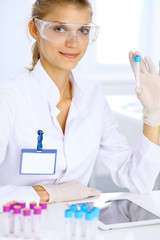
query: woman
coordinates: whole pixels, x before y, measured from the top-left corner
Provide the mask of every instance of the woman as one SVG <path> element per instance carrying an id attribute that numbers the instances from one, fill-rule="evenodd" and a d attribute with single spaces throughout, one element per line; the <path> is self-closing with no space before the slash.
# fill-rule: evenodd
<path id="1" fill-rule="evenodd" d="M 102 161 L 109 169 L 114 182 L 120 186 L 127 187 L 130 191 L 144 193 L 152 190 L 156 178 L 160 169 L 160 150 L 158 145 L 160 126 L 160 103 L 159 96 L 155 98 L 155 94 L 160 88 L 159 84 L 154 80 L 160 80 L 155 71 L 154 66 L 149 58 L 142 65 L 141 89 L 137 93 L 144 107 L 144 128 L 134 151 L 129 147 L 125 138 L 118 133 L 117 124 L 105 99 L 101 93 L 97 84 L 92 81 L 80 81 L 72 76 L 72 71 L 86 52 L 89 42 L 96 39 L 98 29 L 96 25 L 91 24 L 92 16 L 91 4 L 86 0 L 37 0 L 33 6 L 32 13 L 32 19 L 29 23 L 29 32 L 35 40 L 33 51 L 33 60 L 32 69 L 26 70 L 14 80 L 9 82 L 1 89 L 0 100 L 1 117 L 0 124 L 1 133 L 0 140 L 1 144 L 0 153 L 0 180 L 1 190 L 13 198 L 15 192 L 16 199 L 29 196 L 34 200 L 49 202 L 55 202 L 82 199 L 91 196 L 98 196 L 100 191 L 87 187 L 96 158 Z M 56 171 L 54 175 L 47 175 L 39 174 L 25 175 L 19 173 L 21 153 L 21 149 L 37 149 L 37 132 L 40 128 L 44 132 L 43 149 L 57 149 Z M 134 57 L 136 53 L 130 52 L 130 58 L 131 64 L 134 72 Z M 157 119 L 156 123 L 152 120 L 153 113 Z M 145 81 L 147 76 L 147 85 Z"/>

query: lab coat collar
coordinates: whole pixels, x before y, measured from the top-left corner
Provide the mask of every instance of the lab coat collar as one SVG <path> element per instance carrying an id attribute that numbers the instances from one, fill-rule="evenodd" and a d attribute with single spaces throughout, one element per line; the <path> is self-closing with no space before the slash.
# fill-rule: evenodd
<path id="1" fill-rule="evenodd" d="M 39 88 L 39 89 L 42 94 L 47 100 L 48 101 L 51 113 L 52 116 L 53 114 L 56 118 L 57 117 L 60 111 L 56 106 L 58 103 L 60 99 L 60 97 L 59 90 L 54 82 L 47 73 L 43 67 L 40 61 L 41 60 L 39 60 L 34 68 L 33 72 L 32 70 L 32 75 L 35 80 L 37 84 L 36 84 Z M 74 102 L 76 109 L 76 110 L 73 117 L 79 113 L 86 113 L 87 111 L 86 98 L 85 94 L 86 95 L 85 89 L 83 88 L 78 80 L 79 79 L 75 80 L 73 75 L 71 72 L 70 80 L 72 87 L 72 101 Z"/>

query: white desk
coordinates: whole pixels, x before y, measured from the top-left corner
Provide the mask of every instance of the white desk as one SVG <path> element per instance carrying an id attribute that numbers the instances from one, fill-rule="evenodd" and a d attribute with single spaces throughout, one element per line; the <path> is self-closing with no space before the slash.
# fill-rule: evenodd
<path id="1" fill-rule="evenodd" d="M 128 228 L 116 230 L 104 231 L 98 230 L 97 240 L 134 240 L 160 240 L 160 224 L 157 225 L 152 225 L 144 227 L 140 227 Z M 64 225 L 65 227 L 64 211 L 68 208 L 68 204 L 64 203 L 59 203 L 55 204 L 50 204 L 48 205 L 46 226 L 48 233 L 42 240 L 65 240 Z M 147 209 L 160 216 L 160 191 L 154 191 L 148 195 L 140 195 L 128 193 L 107 193 L 101 195 L 101 199 L 109 200 L 110 199 L 128 199 Z M 0 236 L 0 240 L 14 240 L 14 238 L 6 238 Z M 0 231 L 2 231 L 1 227 L 3 219 L 2 218 L 2 214 L 0 214 Z"/>

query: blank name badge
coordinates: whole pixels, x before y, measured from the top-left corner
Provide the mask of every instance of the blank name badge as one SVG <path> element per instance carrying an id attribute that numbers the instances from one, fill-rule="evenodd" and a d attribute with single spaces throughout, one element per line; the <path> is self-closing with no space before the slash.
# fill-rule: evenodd
<path id="1" fill-rule="evenodd" d="M 20 170 L 20 174 L 25 175 L 54 175 L 56 171 L 56 166 L 57 150 L 55 149 L 44 149 L 40 151 L 39 151 L 35 149 L 22 149 L 21 151 Z"/>

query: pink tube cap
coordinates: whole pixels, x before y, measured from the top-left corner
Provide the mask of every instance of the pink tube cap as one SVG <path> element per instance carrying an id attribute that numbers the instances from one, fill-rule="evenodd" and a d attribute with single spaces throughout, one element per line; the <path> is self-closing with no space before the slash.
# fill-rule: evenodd
<path id="1" fill-rule="evenodd" d="M 12 213 L 17 214 L 21 214 L 21 206 L 17 205 L 16 204 L 13 208 L 13 209 L 14 212 Z"/>
<path id="2" fill-rule="evenodd" d="M 10 205 L 4 205 L 3 208 L 3 212 L 10 212 L 11 208 L 10 209 Z"/>
<path id="3" fill-rule="evenodd" d="M 40 203 L 39 206 L 43 209 L 47 209 L 47 203 Z"/>
<path id="4" fill-rule="evenodd" d="M 40 214 L 41 214 L 41 210 L 42 210 L 40 206 L 36 206 L 35 208 L 34 206 L 34 213 L 35 215 Z"/>
<path id="5" fill-rule="evenodd" d="M 30 216 L 31 214 L 31 212 L 29 208 L 24 208 L 23 211 L 23 216 Z"/>

